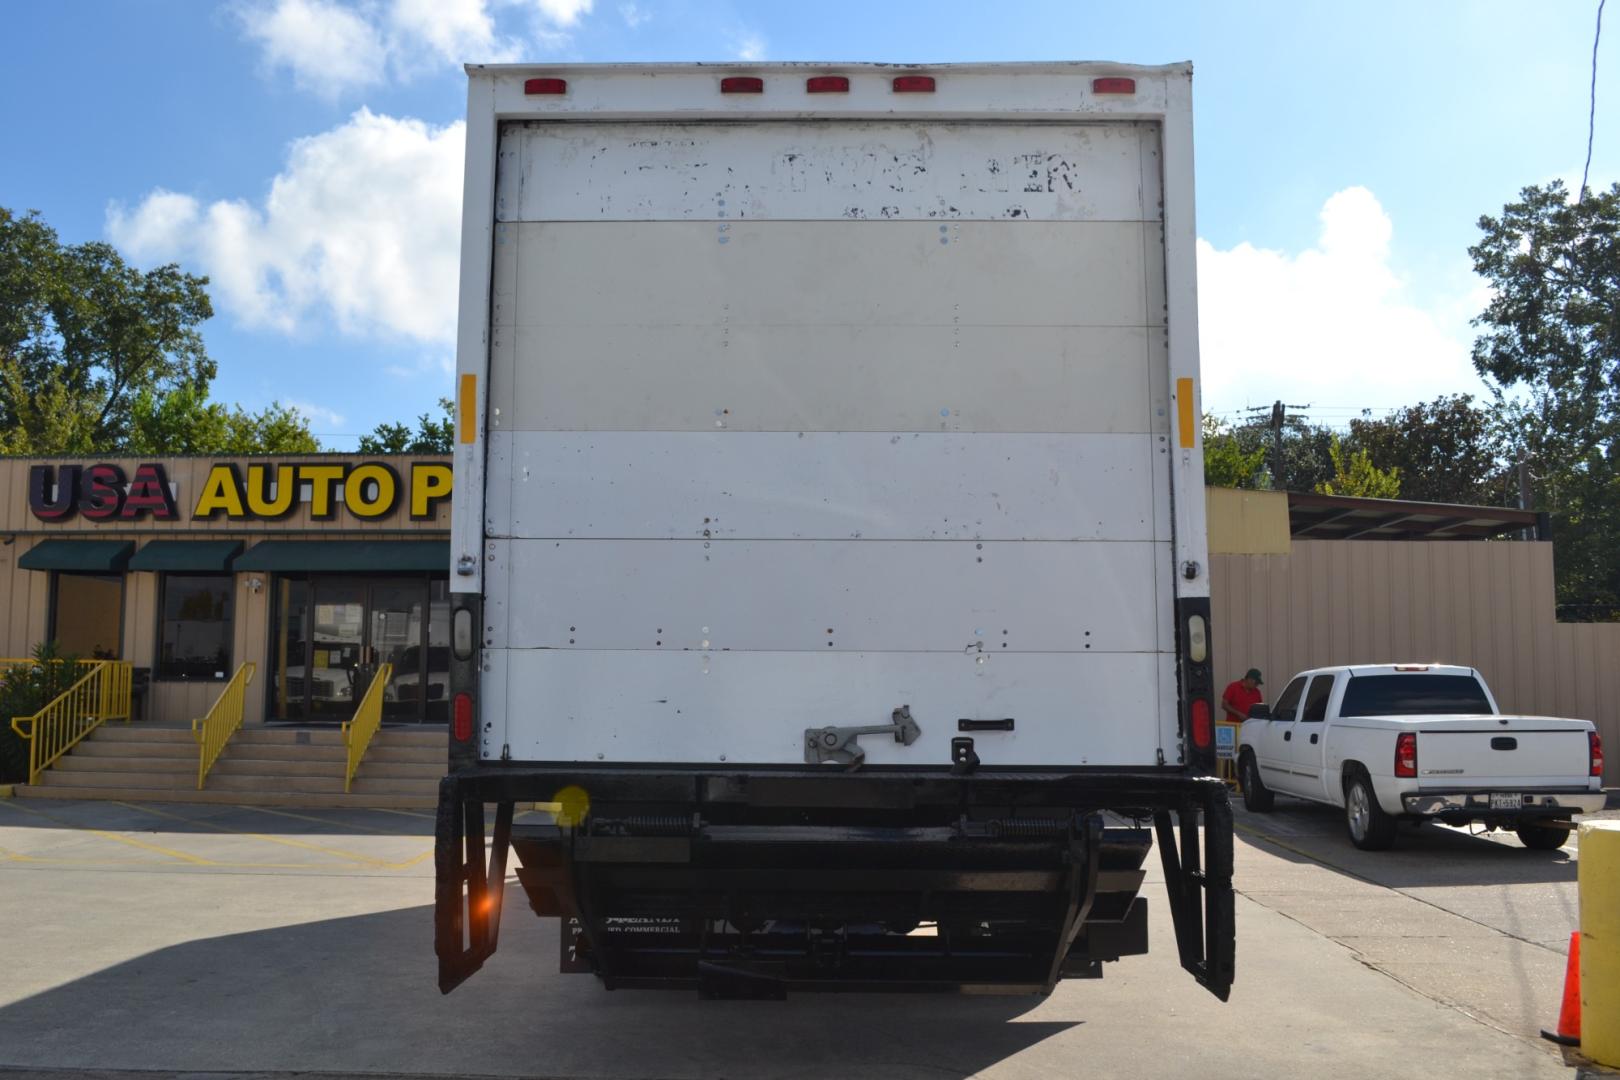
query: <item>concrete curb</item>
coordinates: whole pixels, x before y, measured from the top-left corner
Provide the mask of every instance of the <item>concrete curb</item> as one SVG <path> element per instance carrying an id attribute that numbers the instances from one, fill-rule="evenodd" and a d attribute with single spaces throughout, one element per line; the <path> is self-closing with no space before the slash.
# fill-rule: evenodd
<path id="1" fill-rule="evenodd" d="M 0 784 L 0 799 L 5 799 L 12 798 L 14 793 L 14 786 L 10 784 Z"/>

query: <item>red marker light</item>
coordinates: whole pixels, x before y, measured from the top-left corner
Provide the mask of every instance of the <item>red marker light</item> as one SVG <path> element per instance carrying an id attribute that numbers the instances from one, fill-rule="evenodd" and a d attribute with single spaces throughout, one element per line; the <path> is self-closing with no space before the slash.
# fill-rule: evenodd
<path id="1" fill-rule="evenodd" d="M 763 92 L 763 79 L 758 77 L 728 77 L 721 80 L 721 92 L 726 94 L 735 93 L 745 93 L 758 94 Z"/>
<path id="2" fill-rule="evenodd" d="M 892 90 L 897 93 L 911 92 L 933 93 L 936 88 L 934 77 L 928 76 L 912 75 L 895 77 L 892 81 Z"/>
<path id="3" fill-rule="evenodd" d="M 456 694 L 453 704 L 453 718 L 452 733 L 455 740 L 461 742 L 466 742 L 472 738 L 473 730 L 473 703 L 469 694 L 464 692 Z"/>
<path id="4" fill-rule="evenodd" d="M 1398 777 L 1414 777 L 1418 776 L 1416 733 L 1412 732 L 1398 733 L 1394 761 L 1394 775 Z"/>
<path id="5" fill-rule="evenodd" d="M 1136 89 L 1134 78 L 1114 77 L 1104 77 L 1093 80 L 1092 89 L 1095 94 L 1134 94 Z"/>
<path id="6" fill-rule="evenodd" d="M 524 86 L 524 94 L 529 95 L 564 95 L 567 91 L 567 81 L 559 78 L 533 78 L 525 81 Z"/>
<path id="7" fill-rule="evenodd" d="M 1201 749 L 1208 749 L 1212 742 L 1211 708 L 1207 699 L 1200 698 L 1193 701 L 1190 708 L 1193 741 L 1195 746 Z"/>
<path id="8" fill-rule="evenodd" d="M 845 93 L 849 91 L 849 78 L 841 76 L 821 76 L 808 78 L 806 84 L 806 92 L 811 93 Z"/>

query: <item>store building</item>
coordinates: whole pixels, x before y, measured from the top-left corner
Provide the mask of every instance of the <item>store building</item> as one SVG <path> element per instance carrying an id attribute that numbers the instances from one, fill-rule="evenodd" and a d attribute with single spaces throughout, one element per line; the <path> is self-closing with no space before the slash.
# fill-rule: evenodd
<path id="1" fill-rule="evenodd" d="M 7 459 L 0 466 L 0 656 L 24 657 L 41 641 L 54 640 L 64 653 L 131 661 L 146 687 L 142 712 L 151 719 L 181 723 L 206 711 L 239 665 L 253 662 L 259 675 L 248 696 L 245 723 L 342 721 L 350 717 L 375 665 L 393 664 L 383 712 L 387 723 L 441 724 L 447 720 L 449 519 L 452 476 L 447 455 L 372 457 L 316 454 L 277 458 Z"/>

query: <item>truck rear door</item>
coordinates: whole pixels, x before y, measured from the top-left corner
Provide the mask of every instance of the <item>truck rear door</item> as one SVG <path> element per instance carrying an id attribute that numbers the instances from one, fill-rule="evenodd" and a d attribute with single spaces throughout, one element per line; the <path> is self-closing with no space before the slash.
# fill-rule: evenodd
<path id="1" fill-rule="evenodd" d="M 879 119 L 665 122 L 505 122 L 499 131 L 485 513 L 484 756 L 538 761 L 804 764 L 808 727 L 882 723 L 907 704 L 923 730 L 914 746 L 879 736 L 862 741 L 869 763 L 945 764 L 960 720 L 1015 720 L 1015 729 L 978 739 L 986 764 L 1146 765 L 1179 761 L 1171 505 L 1171 377 L 1167 339 L 1159 124 L 1140 121 L 976 122 Z"/>

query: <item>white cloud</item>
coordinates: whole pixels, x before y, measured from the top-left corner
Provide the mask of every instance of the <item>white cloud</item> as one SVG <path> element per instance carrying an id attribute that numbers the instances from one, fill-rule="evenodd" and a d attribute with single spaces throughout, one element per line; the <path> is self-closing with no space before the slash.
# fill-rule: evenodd
<path id="1" fill-rule="evenodd" d="M 753 32 L 744 32 L 735 37 L 735 55 L 738 60 L 750 62 L 757 62 L 765 59 L 767 52 L 767 43 L 763 35 Z"/>
<path id="2" fill-rule="evenodd" d="M 592 10 L 594 0 L 395 0 L 342 3 L 335 0 L 245 0 L 236 12 L 248 37 L 259 44 L 270 70 L 290 69 L 297 86 L 333 99 L 344 92 L 380 85 L 390 79 L 405 80 L 441 64 L 515 61 L 535 46 L 550 50 L 570 43 L 567 32 Z M 532 43 L 499 32 L 495 8 L 519 8 L 530 13 Z"/>
<path id="3" fill-rule="evenodd" d="M 590 13 L 594 5 L 594 0 L 529 0 L 533 7 L 544 20 L 558 27 L 573 27 L 583 15 Z"/>
<path id="4" fill-rule="evenodd" d="M 266 64 L 272 69 L 289 68 L 297 86 L 331 98 L 346 90 L 379 84 L 386 77 L 388 50 L 379 29 L 355 10 L 321 0 L 277 0 L 273 7 L 256 6 L 238 9 L 246 33 L 261 46 Z"/>
<path id="5" fill-rule="evenodd" d="M 626 3 L 619 5 L 618 11 L 627 27 L 633 30 L 638 28 L 645 23 L 651 20 L 652 16 L 651 12 L 634 3 Z"/>
<path id="6" fill-rule="evenodd" d="M 393 0 L 386 20 L 393 37 L 393 54 L 397 66 L 408 66 L 418 52 L 427 52 L 427 59 L 453 63 L 508 62 L 520 58 L 523 46 L 516 39 L 500 37 L 484 0 Z"/>
<path id="7" fill-rule="evenodd" d="M 1394 225 L 1371 190 L 1352 186 L 1329 197 L 1321 211 L 1317 245 L 1295 254 L 1256 248 L 1246 242 L 1223 251 L 1200 239 L 1197 244 L 1201 360 L 1205 411 L 1220 414 L 1277 400 L 1317 406 L 1312 419 L 1342 423 L 1355 407 L 1388 408 L 1457 392 L 1483 392 L 1470 360 L 1468 317 L 1478 312 L 1479 282 L 1462 280 L 1455 296 L 1424 307 L 1389 264 Z"/>
<path id="8" fill-rule="evenodd" d="M 285 167 L 274 179 L 263 203 L 224 199 L 203 207 L 194 197 L 157 189 L 131 210 L 116 204 L 107 209 L 107 235 L 132 258 L 145 263 L 179 258 L 209 275 L 220 307 L 248 325 L 295 332 L 315 317 L 328 318 L 346 335 L 444 345 L 454 338 L 464 130 L 461 122 L 437 128 L 417 120 L 392 118 L 362 109 L 337 128 L 292 143 Z"/>
<path id="9" fill-rule="evenodd" d="M 282 403 L 287 407 L 295 409 L 315 425 L 333 428 L 341 428 L 346 422 L 346 416 L 324 406 L 296 399 L 285 399 Z M 330 434 L 342 434 L 335 431 Z"/>

